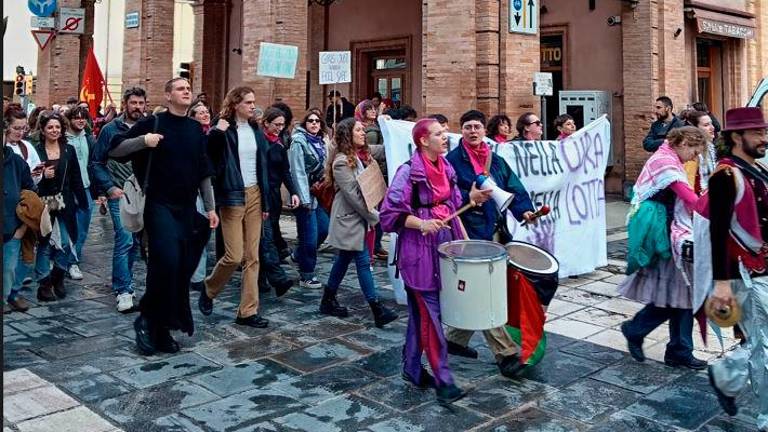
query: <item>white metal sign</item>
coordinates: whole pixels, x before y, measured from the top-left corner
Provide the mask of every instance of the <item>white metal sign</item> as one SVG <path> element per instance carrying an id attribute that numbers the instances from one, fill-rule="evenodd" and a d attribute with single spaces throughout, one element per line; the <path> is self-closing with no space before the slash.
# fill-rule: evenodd
<path id="1" fill-rule="evenodd" d="M 30 24 L 32 28 L 55 28 L 55 19 L 52 17 L 47 17 L 31 16 Z"/>
<path id="2" fill-rule="evenodd" d="M 534 96 L 553 96 L 553 77 L 552 73 L 546 72 L 538 72 L 534 74 Z"/>
<path id="3" fill-rule="evenodd" d="M 510 14 L 509 18 L 510 32 L 515 33 L 530 34 L 534 35 L 538 33 L 539 23 L 539 0 L 509 0 L 509 8 Z"/>
<path id="4" fill-rule="evenodd" d="M 343 83 L 347 83 L 351 82 L 351 51 L 334 51 L 330 52 L 319 52 L 319 85 Z"/>
<path id="5" fill-rule="evenodd" d="M 85 8 L 60 8 L 57 30 L 61 33 L 70 33 L 83 34 L 85 25 Z"/>

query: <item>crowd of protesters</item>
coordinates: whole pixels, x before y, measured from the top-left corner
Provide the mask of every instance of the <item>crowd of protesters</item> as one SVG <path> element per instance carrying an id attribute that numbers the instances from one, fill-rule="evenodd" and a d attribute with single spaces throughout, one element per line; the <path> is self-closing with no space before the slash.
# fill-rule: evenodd
<path id="1" fill-rule="evenodd" d="M 418 120 L 412 134 L 419 151 L 396 173 L 388 173 L 379 116 L 412 121 L 419 119 L 415 110 L 376 94 L 355 104 L 333 90 L 325 111 L 313 107 L 295 120 L 291 107 L 279 101 L 263 110 L 256 106 L 256 91 L 243 85 L 229 90 L 219 111 L 213 110 L 204 94 L 193 99 L 189 81 L 176 77 L 165 84 L 163 105 L 148 113 L 146 91 L 135 86 L 124 91 L 119 112 L 113 104 L 93 119 L 87 104 L 71 97 L 64 105 L 37 108 L 28 115 L 17 103 L 4 106 L 4 313 L 27 310 L 31 304 L 19 294 L 23 286 L 37 280 L 37 301 L 48 302 L 67 297 L 66 278 L 83 279 L 82 262 L 95 203 L 109 213 L 114 233 L 111 283 L 119 313 L 140 312 L 134 323 L 137 347 L 144 355 L 180 350 L 170 331 L 194 332 L 189 293 L 198 290 L 197 306 L 204 315 L 213 313 L 216 298 L 240 268 L 240 301 L 234 321 L 240 325 L 263 328 L 271 324 L 262 315 L 259 294 L 273 289 L 280 298 L 294 285 L 281 266 L 290 258 L 298 267 L 300 289 L 324 289 L 318 312 L 342 318 L 350 314 L 337 298 L 338 289 L 352 261 L 375 326 L 382 327 L 399 317 L 381 301 L 372 272 L 373 260 L 389 256 L 380 243 L 384 231 L 395 232 L 422 255 L 396 261 L 406 280 L 410 318 L 404 356 L 404 379 L 420 388 L 435 387 L 439 402 L 449 403 L 465 395 L 454 383 L 446 354 L 478 357 L 467 344 L 473 332 L 450 328 L 444 333 L 440 322 L 439 277 L 420 269 L 419 256 L 434 256 L 438 243 L 459 238 L 494 239 L 497 213 L 488 202 L 489 191 L 478 190 L 473 182 L 479 174 L 489 175 L 516 197 L 509 211 L 520 221 L 533 221 L 535 210 L 523 185 L 503 160 L 491 152 L 487 140 L 503 145 L 544 138 L 543 124 L 537 114 L 528 111 L 514 120 L 501 112 L 487 120 L 485 114 L 471 109 L 460 118 L 462 137 L 457 148 L 448 153 L 448 119 L 440 113 Z M 748 178 L 748 197 L 757 196 L 759 216 L 768 174 L 753 160 L 765 154 L 765 121 L 753 111 L 727 112 L 725 129 L 700 101 L 675 115 L 671 98 L 661 96 L 654 102 L 655 119 L 642 146 L 652 154 L 636 182 L 629 219 L 630 231 L 654 238 L 655 250 L 629 249 L 629 275 L 619 288 L 622 294 L 647 305 L 621 327 L 633 359 L 644 362 L 643 339 L 658 326 L 669 320 L 670 339 L 664 359 L 667 366 L 703 369 L 709 365 L 693 356 L 693 322 L 697 307 L 693 285 L 693 217 L 713 181 L 711 202 L 726 203 L 710 214 L 722 222 L 712 232 L 715 278 L 718 282 L 713 298 L 723 306 L 737 300 L 723 282 L 752 272 L 753 284 L 734 285 L 759 306 L 747 313 L 740 327 L 744 349 L 757 356 L 765 338 L 753 330 L 766 322 L 761 268 L 750 269 L 740 256 L 740 271 L 730 271 L 739 248 L 749 248 L 749 244 L 726 245 L 730 216 L 742 217 L 732 182 L 721 186 L 720 173 L 738 171 Z M 503 376 L 514 377 L 521 371 L 520 348 L 502 328 L 483 332 Z M 750 366 L 734 361 L 710 369 L 711 382 L 726 412 L 735 413 L 736 375 L 743 376 Z M 357 177 L 374 164 L 394 180 L 380 209 L 366 205 Z M 142 193 L 145 200 L 140 228 L 124 219 L 129 187 Z M 338 251 L 326 283 L 320 282 L 317 271 L 318 248 L 325 242 Z M 282 236 L 281 216 L 286 208 L 295 217 L 298 236 L 294 250 Z M 138 259 L 147 261 L 146 291 L 137 305 L 133 269 Z M 553 120 L 561 141 L 578 129 L 574 118 L 564 113 Z M 479 206 L 448 226 L 444 217 L 468 201 Z M 752 370 L 753 387 L 767 394 L 766 377 Z M 216 261 L 209 270 L 207 243 L 214 229 Z M 752 229 L 741 227 L 738 235 L 761 236 L 762 222 Z M 420 364 L 421 352 L 427 351 L 434 377 Z M 725 142 L 718 153 L 714 144 L 721 133 Z M 767 254 L 764 246 L 754 253 Z"/>

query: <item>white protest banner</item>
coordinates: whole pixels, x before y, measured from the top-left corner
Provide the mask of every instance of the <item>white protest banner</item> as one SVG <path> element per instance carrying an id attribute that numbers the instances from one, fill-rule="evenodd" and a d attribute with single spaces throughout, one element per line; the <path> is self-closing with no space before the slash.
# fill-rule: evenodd
<path id="1" fill-rule="evenodd" d="M 257 75 L 279 78 L 291 79 L 295 78 L 295 74 L 298 57 L 298 46 L 275 44 L 261 41 L 257 67 Z"/>
<path id="2" fill-rule="evenodd" d="M 351 82 L 351 51 L 326 51 L 319 53 L 319 84 L 322 85 L 343 83 L 347 83 Z"/>
<path id="3" fill-rule="evenodd" d="M 605 212 L 604 177 L 611 140 L 610 123 L 604 115 L 563 141 L 528 141 L 491 145 L 492 150 L 504 159 L 524 185 L 536 207 L 547 205 L 551 210 L 550 214 L 541 218 L 538 225 L 526 228 L 520 227 L 520 223 L 510 216 L 507 225 L 514 239 L 535 244 L 553 253 L 560 263 L 560 277 L 588 273 L 601 266 L 607 265 L 607 245 Z M 411 132 L 414 123 L 380 117 L 379 122 L 384 140 L 389 173 L 394 173 L 400 165 L 409 159 L 415 149 L 412 141 Z M 455 148 L 460 138 L 459 134 L 449 134 L 450 148 Z M 397 287 L 397 281 L 393 279 L 393 286 Z"/>

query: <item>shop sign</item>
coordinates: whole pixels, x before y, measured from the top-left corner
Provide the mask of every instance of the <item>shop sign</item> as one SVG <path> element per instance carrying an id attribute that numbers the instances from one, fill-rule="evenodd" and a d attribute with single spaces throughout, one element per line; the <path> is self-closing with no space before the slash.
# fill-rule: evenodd
<path id="1" fill-rule="evenodd" d="M 698 18 L 698 27 L 700 33 L 706 33 L 742 39 L 754 39 L 755 35 L 755 29 L 751 27 L 735 24 L 704 18 Z"/>
<path id="2" fill-rule="evenodd" d="M 547 68 L 560 68 L 563 64 L 563 35 L 555 35 L 551 36 L 541 36 L 540 47 L 541 58 L 540 63 L 542 69 Z"/>

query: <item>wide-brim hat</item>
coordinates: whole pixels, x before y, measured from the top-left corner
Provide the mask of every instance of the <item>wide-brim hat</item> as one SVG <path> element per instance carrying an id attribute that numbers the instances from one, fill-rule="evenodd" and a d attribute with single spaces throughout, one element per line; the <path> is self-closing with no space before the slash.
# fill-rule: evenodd
<path id="1" fill-rule="evenodd" d="M 768 128 L 768 122 L 765 121 L 763 114 L 760 108 L 754 107 L 742 107 L 728 110 L 725 116 L 725 128 L 723 128 L 723 132 L 757 129 L 763 129 Z"/>

